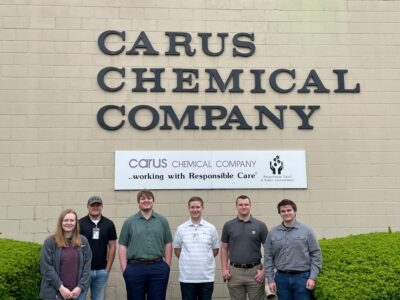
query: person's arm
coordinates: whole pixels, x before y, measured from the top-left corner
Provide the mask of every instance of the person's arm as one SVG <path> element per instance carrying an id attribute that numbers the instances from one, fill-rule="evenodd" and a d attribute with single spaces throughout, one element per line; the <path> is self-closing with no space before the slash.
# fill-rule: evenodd
<path id="1" fill-rule="evenodd" d="M 130 240 L 132 243 L 130 236 L 130 228 L 131 228 L 129 219 L 127 219 L 123 224 L 118 241 L 119 246 L 118 247 L 118 253 L 121 270 L 123 274 L 127 266 L 128 259 L 127 254 L 128 256 L 128 251 L 127 247 L 128 247 Z"/>
<path id="2" fill-rule="evenodd" d="M 213 256 L 216 257 L 218 255 L 220 246 L 221 246 L 220 240 L 218 234 L 218 233 L 215 227 L 213 225 L 212 236 L 212 246 Z"/>
<path id="3" fill-rule="evenodd" d="M 257 270 L 255 278 L 256 282 L 260 283 L 264 283 L 265 279 L 265 270 L 263 265 L 261 262 L 261 268 Z M 266 239 L 268 235 L 268 231 L 267 227 L 265 223 L 261 223 L 261 227 L 260 232 L 261 245 L 264 247 Z M 264 251 L 265 253 L 265 250 Z"/>
<path id="4" fill-rule="evenodd" d="M 276 294 L 277 290 L 277 288 L 274 279 L 274 269 L 273 260 L 272 247 L 271 232 L 270 232 L 267 237 L 264 246 L 264 261 L 265 277 L 267 278 L 268 286 L 270 290 L 273 294 Z"/>
<path id="5" fill-rule="evenodd" d="M 181 251 L 181 248 L 174 248 L 174 252 L 177 258 L 179 259 Z"/>
<path id="6" fill-rule="evenodd" d="M 127 247 L 125 245 L 119 244 L 118 251 L 119 259 L 120 263 L 120 267 L 123 274 L 125 270 L 127 265 Z"/>
<path id="7" fill-rule="evenodd" d="M 228 252 L 229 248 L 228 243 L 226 243 L 222 242 L 221 247 L 221 265 L 224 282 L 230 279 L 231 277 L 228 264 Z"/>
<path id="8" fill-rule="evenodd" d="M 182 237 L 180 232 L 181 226 L 179 226 L 176 231 L 173 240 L 173 247 L 175 255 L 179 260 L 180 256 L 182 248 Z"/>
<path id="9" fill-rule="evenodd" d="M 167 263 L 169 267 L 171 264 L 173 248 L 172 244 L 173 240 L 171 230 L 167 219 L 165 217 L 164 219 L 164 223 L 165 221 L 164 228 L 164 259 L 166 263 Z"/>
<path id="10" fill-rule="evenodd" d="M 322 256 L 320 247 L 315 236 L 311 230 L 310 231 L 308 235 L 308 247 L 310 258 L 311 263 L 310 272 L 310 277 L 307 281 L 306 285 L 307 289 L 313 290 L 315 286 L 315 282 L 318 274 L 321 271 L 322 267 Z"/>
<path id="11" fill-rule="evenodd" d="M 87 240 L 84 236 L 81 236 L 82 243 L 80 247 L 83 254 L 83 262 L 81 278 L 80 277 L 77 286 L 71 293 L 77 297 L 78 295 L 79 297 L 80 292 L 84 290 L 88 290 L 90 283 L 90 274 L 91 268 L 92 252 L 90 246 Z M 76 288 L 80 289 L 79 293 L 76 293 Z"/>
<path id="12" fill-rule="evenodd" d="M 166 263 L 170 266 L 172 258 L 172 244 L 171 242 L 166 244 L 165 243 L 164 253 L 165 251 L 164 258 Z"/>
<path id="13" fill-rule="evenodd" d="M 45 241 L 41 250 L 40 264 L 40 268 L 41 274 L 43 279 L 47 281 L 58 291 L 62 285 L 61 279 L 57 273 L 53 264 L 53 256 L 56 249 L 54 238 L 50 238 Z"/>
<path id="14" fill-rule="evenodd" d="M 269 234 L 264 244 L 264 262 L 265 276 L 267 279 L 269 284 L 274 282 L 274 267 L 273 260 L 272 245 L 271 234 Z"/>
<path id="15" fill-rule="evenodd" d="M 115 258 L 116 252 L 116 240 L 112 240 L 108 241 L 108 247 L 107 264 L 105 270 L 108 272 L 110 272 Z"/>

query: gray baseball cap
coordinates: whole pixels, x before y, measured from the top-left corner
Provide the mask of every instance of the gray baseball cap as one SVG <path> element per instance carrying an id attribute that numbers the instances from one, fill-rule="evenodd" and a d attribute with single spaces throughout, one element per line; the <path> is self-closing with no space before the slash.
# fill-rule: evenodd
<path id="1" fill-rule="evenodd" d="M 103 204 L 102 198 L 99 196 L 91 196 L 88 200 L 87 204 L 90 205 L 91 205 L 95 203 Z"/>

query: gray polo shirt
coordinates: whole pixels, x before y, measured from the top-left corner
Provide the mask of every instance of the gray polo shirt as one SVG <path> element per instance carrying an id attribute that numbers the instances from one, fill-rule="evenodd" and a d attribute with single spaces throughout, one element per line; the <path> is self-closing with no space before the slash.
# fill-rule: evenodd
<path id="1" fill-rule="evenodd" d="M 229 254 L 229 259 L 231 263 L 240 264 L 246 264 L 259 263 L 261 260 L 261 245 L 265 242 L 268 232 L 267 226 L 262 222 L 252 217 L 247 221 L 245 222 L 236 217 L 236 218 L 229 221 L 224 224 L 222 232 L 221 241 L 228 244 Z"/>
<path id="2" fill-rule="evenodd" d="M 283 271 L 306 271 L 310 270 L 310 278 L 315 280 L 322 267 L 322 256 L 320 248 L 314 234 L 309 227 L 296 221 L 293 228 L 289 230 L 282 224 L 273 228 L 268 235 L 264 247 L 264 254 L 266 275 L 269 283 L 274 282 L 274 268 Z"/>

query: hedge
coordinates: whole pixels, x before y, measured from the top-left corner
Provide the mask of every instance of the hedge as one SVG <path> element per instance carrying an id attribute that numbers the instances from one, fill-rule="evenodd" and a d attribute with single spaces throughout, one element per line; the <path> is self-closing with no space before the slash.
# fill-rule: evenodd
<path id="1" fill-rule="evenodd" d="M 358 300 L 393 300 L 400 299 L 400 232 L 392 233 L 374 233 L 351 236 L 326 240 L 319 240 L 323 255 L 323 268 L 318 278 L 316 289 L 313 294 L 317 300 L 347 300 L 351 299 Z"/>
<path id="2" fill-rule="evenodd" d="M 7 239 L 0 239 L 0 299 L 5 300 L 25 300 L 39 299 L 39 292 L 41 275 L 40 274 L 40 255 L 41 245 L 33 243 L 18 241 Z"/>

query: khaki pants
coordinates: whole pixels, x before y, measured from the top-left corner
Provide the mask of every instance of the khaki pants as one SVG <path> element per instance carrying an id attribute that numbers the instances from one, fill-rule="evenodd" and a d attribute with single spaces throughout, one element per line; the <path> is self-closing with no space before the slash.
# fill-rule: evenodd
<path id="1" fill-rule="evenodd" d="M 263 300 L 265 296 L 265 287 L 264 283 L 257 283 L 255 280 L 255 276 L 257 271 L 260 266 L 256 266 L 248 269 L 236 268 L 230 265 L 229 270 L 230 270 L 231 278 L 228 282 L 228 287 L 231 299 L 234 300 L 247 300 L 246 294 L 249 300 Z"/>

